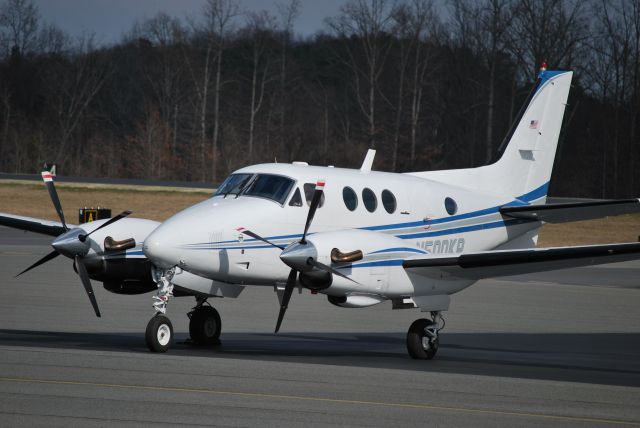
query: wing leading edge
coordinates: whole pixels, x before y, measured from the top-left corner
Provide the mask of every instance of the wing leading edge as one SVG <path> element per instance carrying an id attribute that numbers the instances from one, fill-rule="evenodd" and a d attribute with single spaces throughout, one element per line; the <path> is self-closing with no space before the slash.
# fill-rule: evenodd
<path id="1" fill-rule="evenodd" d="M 640 243 L 622 243 L 614 244 L 517 250 L 502 250 L 462 254 L 456 257 L 411 258 L 403 261 L 403 268 L 428 276 L 436 276 L 444 272 L 455 277 L 476 279 L 523 274 L 568 268 L 626 261 L 640 259 Z"/>
<path id="2" fill-rule="evenodd" d="M 58 236 L 66 231 L 65 230 L 61 223 L 47 220 L 21 216 L 5 213 L 0 213 L 0 225 L 19 229 L 52 236 Z"/>

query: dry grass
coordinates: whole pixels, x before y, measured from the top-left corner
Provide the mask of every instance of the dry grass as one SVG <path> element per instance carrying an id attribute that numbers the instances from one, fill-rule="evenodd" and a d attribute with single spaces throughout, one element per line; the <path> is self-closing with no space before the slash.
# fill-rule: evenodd
<path id="1" fill-rule="evenodd" d="M 539 239 L 539 246 L 544 247 L 573 245 L 578 245 L 601 244 L 619 242 L 637 242 L 640 234 L 640 215 L 634 214 L 593 220 L 561 224 L 549 224 L 542 227 Z"/>
<path id="2" fill-rule="evenodd" d="M 78 223 L 78 209 L 86 207 L 106 207 L 111 209 L 113 215 L 128 209 L 133 211 L 132 217 L 144 218 L 162 221 L 179 211 L 189 206 L 206 199 L 211 192 L 185 192 L 173 191 L 167 192 L 155 191 L 111 190 L 80 188 L 56 185 L 58 194 L 67 219 L 70 223 Z M 33 217 L 57 220 L 57 215 L 44 184 L 10 184 L 0 183 L 0 211 Z"/>
<path id="3" fill-rule="evenodd" d="M 77 209 L 84 207 L 104 207 L 111 208 L 114 215 L 126 209 L 132 210 L 135 217 L 152 219 L 162 221 L 179 211 L 207 198 L 211 192 L 158 191 L 154 190 L 139 191 L 133 190 L 110 190 L 90 188 L 79 188 L 68 185 L 56 185 L 67 218 L 70 223 L 77 223 Z M 617 217 L 588 221 L 544 226 L 540 232 L 539 245 L 544 247 L 553 246 L 576 245 L 621 242 L 636 242 L 640 233 L 640 215 L 627 215 Z M 33 217 L 58 220 L 45 187 L 41 184 L 7 183 L 0 182 L 0 211 Z"/>

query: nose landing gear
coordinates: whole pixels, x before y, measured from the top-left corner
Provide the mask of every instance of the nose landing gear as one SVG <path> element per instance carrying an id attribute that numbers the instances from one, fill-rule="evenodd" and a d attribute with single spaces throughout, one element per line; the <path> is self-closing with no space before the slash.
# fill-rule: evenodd
<path id="1" fill-rule="evenodd" d="M 145 334 L 145 341 L 150 351 L 163 353 L 167 351 L 170 347 L 173 336 L 173 327 L 169 318 L 165 316 L 167 304 L 169 300 L 173 295 L 173 285 L 171 282 L 175 272 L 175 268 L 164 270 L 152 268 L 152 277 L 158 288 L 156 295 L 153 297 L 154 301 L 153 306 L 156 314 L 148 323 Z"/>
<path id="2" fill-rule="evenodd" d="M 437 353 L 439 346 L 439 331 L 443 329 L 445 324 L 444 320 L 440 312 L 431 312 L 432 319 L 419 319 L 413 322 L 407 333 L 406 342 L 408 352 L 411 357 L 415 359 L 424 359 L 431 360 Z"/>
<path id="3" fill-rule="evenodd" d="M 153 306 L 157 314 L 148 323 L 145 334 L 145 340 L 148 348 L 153 352 L 165 352 L 169 349 L 173 336 L 173 329 L 170 319 L 165 316 L 169 299 L 173 296 L 173 286 L 171 282 L 175 272 L 175 268 L 167 270 L 153 269 L 152 276 L 158 287 Z M 190 320 L 189 325 L 189 330 L 192 342 L 198 345 L 216 345 L 220 343 L 219 339 L 221 330 L 221 319 L 217 310 L 208 304 L 207 298 L 197 296 L 196 301 L 196 306 L 187 314 Z"/>

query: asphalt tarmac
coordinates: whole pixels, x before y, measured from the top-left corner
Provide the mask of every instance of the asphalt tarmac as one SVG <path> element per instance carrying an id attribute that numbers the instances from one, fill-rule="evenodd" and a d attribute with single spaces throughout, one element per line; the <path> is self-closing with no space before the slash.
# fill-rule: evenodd
<path id="1" fill-rule="evenodd" d="M 627 426 L 640 425 L 640 262 L 481 282 L 454 296 L 438 354 L 434 361 L 414 361 L 408 357 L 404 344 L 406 329 L 421 314 L 416 310 L 391 310 L 390 303 L 363 309 L 344 309 L 331 306 L 322 295 L 294 294 L 280 334 L 272 334 L 279 306 L 271 288 L 247 288 L 238 299 L 220 299 L 212 302 L 221 313 L 223 325 L 222 345 L 210 348 L 188 346 L 188 321 L 185 314 L 193 304 L 192 298 L 174 298 L 168 307 L 177 337 L 169 354 L 150 354 L 144 343 L 144 330 L 152 314 L 151 295 L 125 296 L 111 294 L 93 282 L 103 316 L 97 320 L 69 259 L 59 257 L 14 280 L 13 276 L 50 251 L 50 238 L 0 227 L 0 360 L 0 426 L 139 426 L 143 425 L 270 426 Z"/>

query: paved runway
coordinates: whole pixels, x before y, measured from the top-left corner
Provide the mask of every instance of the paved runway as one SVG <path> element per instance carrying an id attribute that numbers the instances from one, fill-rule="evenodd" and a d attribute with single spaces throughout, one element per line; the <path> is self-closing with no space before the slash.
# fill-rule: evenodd
<path id="1" fill-rule="evenodd" d="M 145 349 L 143 333 L 151 314 L 151 295 L 123 296 L 111 294 L 93 282 L 103 317 L 97 320 L 69 260 L 60 257 L 14 280 L 13 276 L 50 251 L 49 238 L 0 228 L 0 274 L 4 279 L 0 291 L 0 426 L 94 426 L 115 425 L 302 426 L 597 426 L 640 425 L 640 262 L 572 270 L 556 276 L 550 274 L 481 282 L 454 296 L 436 361 L 411 361 L 404 348 L 404 336 L 409 324 L 421 314 L 414 310 L 392 311 L 388 303 L 365 309 L 344 309 L 331 306 L 322 295 L 295 294 L 280 335 L 272 335 L 278 309 L 277 299 L 270 288 L 249 288 L 237 299 L 214 300 L 223 320 L 222 344 L 215 348 L 194 348 L 184 343 L 189 334 L 186 314 L 193 302 L 189 297 L 171 300 L 169 311 L 178 338 L 169 354 L 152 354 Z"/>

